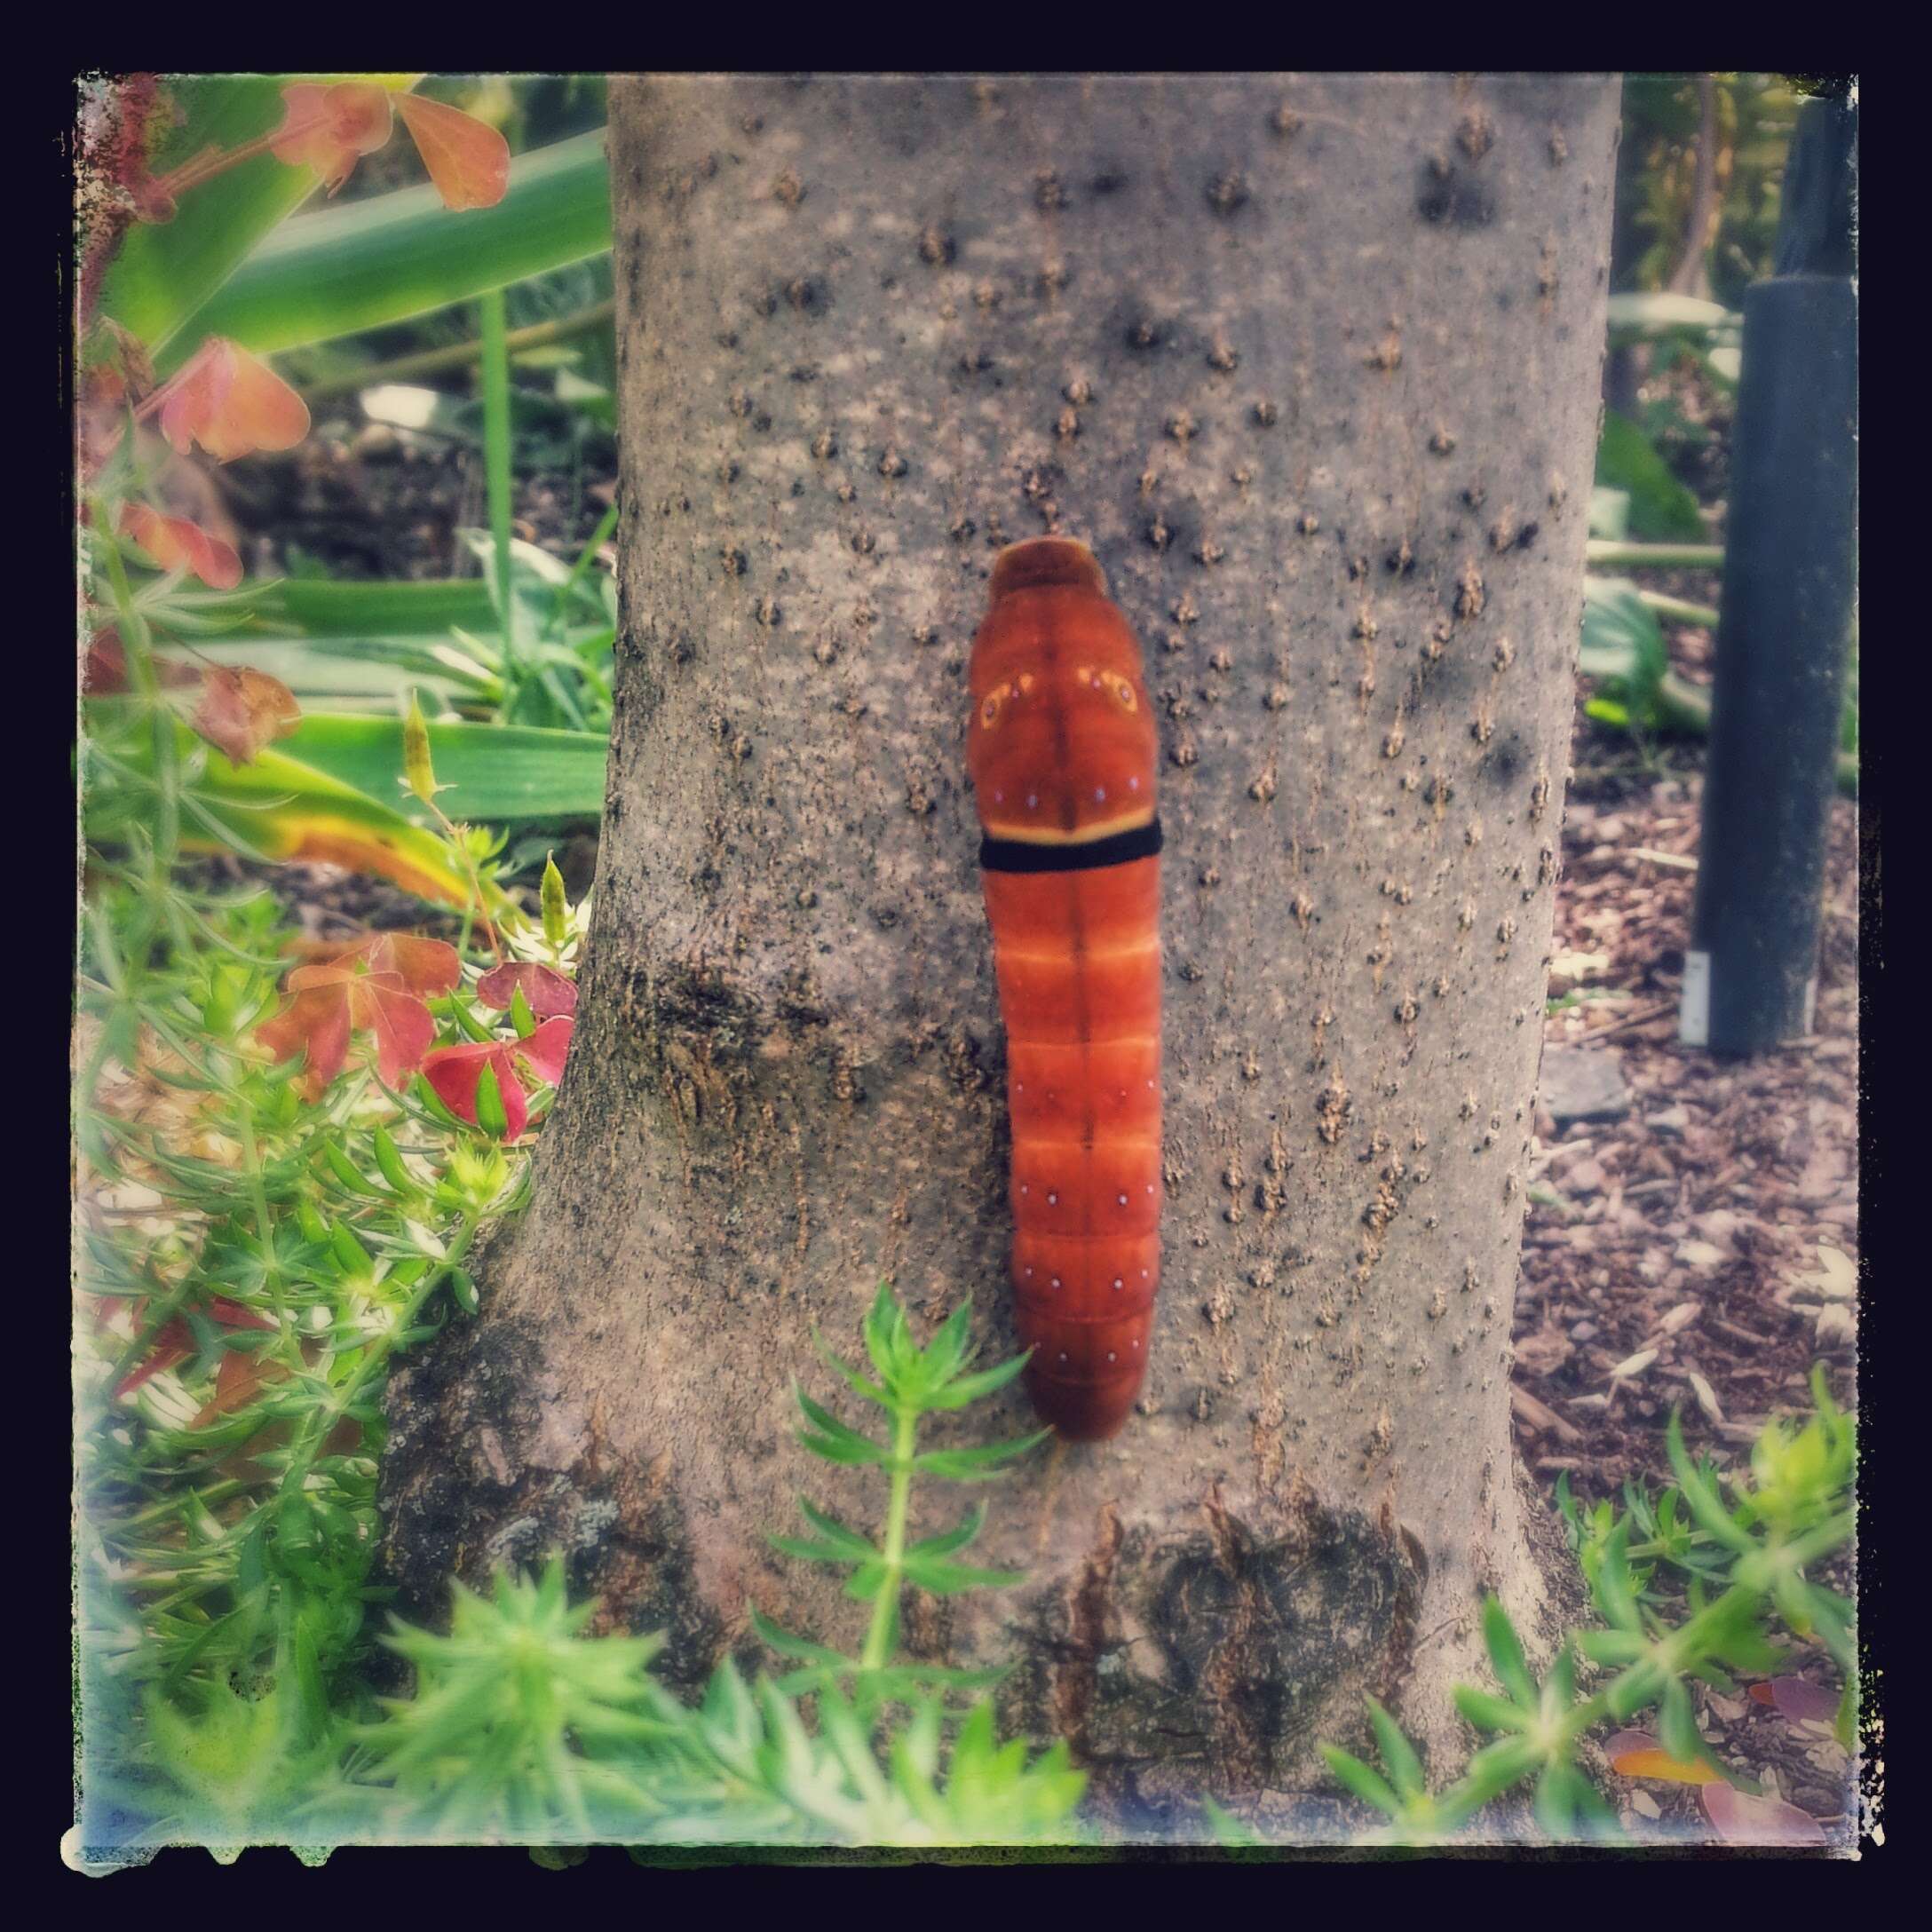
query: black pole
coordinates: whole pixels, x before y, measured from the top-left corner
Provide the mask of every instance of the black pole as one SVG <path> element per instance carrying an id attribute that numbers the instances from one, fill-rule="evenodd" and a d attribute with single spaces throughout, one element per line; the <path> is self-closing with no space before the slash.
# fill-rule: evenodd
<path id="1" fill-rule="evenodd" d="M 1856 107 L 1817 99 L 1802 106 L 1786 171 L 1775 274 L 1746 291 L 1742 349 L 1697 895 L 1681 1015 L 1681 1038 L 1725 1054 L 1753 1054 L 1809 1033 L 1814 1003 L 1828 819 L 1855 604 L 1857 479 L 1857 310 L 1851 206 L 1856 155 Z"/>

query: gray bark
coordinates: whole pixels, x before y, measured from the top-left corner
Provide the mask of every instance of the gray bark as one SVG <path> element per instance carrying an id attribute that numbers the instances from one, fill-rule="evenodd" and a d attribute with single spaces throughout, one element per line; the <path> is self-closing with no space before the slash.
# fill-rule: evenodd
<path id="1" fill-rule="evenodd" d="M 915 1605 L 913 1646 L 954 1661 L 1017 1660 L 1005 1714 L 1036 1738 L 1064 1734 L 1135 1817 L 1194 1794 L 1315 1789 L 1315 1738 L 1358 1738 L 1365 1690 L 1395 1700 L 1425 1740 L 1450 1737 L 1447 1683 L 1475 1670 L 1477 1593 L 1493 1587 L 1532 1622 L 1538 1588 L 1513 1475 L 1509 1342 L 1566 764 L 1600 368 L 1618 89 L 1612 78 L 1470 77 L 636 81 L 612 89 L 624 469 L 618 707 L 579 1032 L 527 1218 L 491 1255 L 483 1314 L 398 1382 L 386 1475 L 392 1564 L 411 1601 L 436 1603 L 443 1578 L 561 1544 L 613 1622 L 670 1630 L 665 1669 L 687 1683 L 748 1639 L 749 1607 L 855 1649 L 863 1617 L 827 1577 L 768 1551 L 802 1493 L 875 1523 L 882 1486 L 827 1470 L 795 1445 L 790 1378 L 826 1393 L 810 1327 L 845 1354 L 880 1277 L 935 1319 L 970 1292 L 986 1361 L 1010 1352 L 1002 1034 L 964 773 L 963 667 L 997 546 L 1050 529 L 1092 543 L 1145 648 L 1165 752 L 1166 1277 L 1144 1401 L 1114 1442 L 1045 1453 L 994 1493 L 978 1558 L 1028 1570 L 1024 1588 Z M 976 1437 L 1031 1426 L 1018 1386 L 962 1424 Z M 952 1521 L 960 1495 L 932 1485 L 918 1532 Z"/>

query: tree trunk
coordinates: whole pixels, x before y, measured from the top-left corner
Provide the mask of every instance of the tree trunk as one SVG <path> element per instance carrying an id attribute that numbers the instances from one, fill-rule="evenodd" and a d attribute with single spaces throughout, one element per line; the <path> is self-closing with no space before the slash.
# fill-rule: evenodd
<path id="1" fill-rule="evenodd" d="M 1426 1741 L 1450 1736 L 1449 1682 L 1476 1671 L 1477 1593 L 1490 1587 L 1536 1620 L 1509 1423 L 1510 1334 L 1566 765 L 1602 345 L 1618 88 L 1611 78 L 1539 77 L 635 80 L 611 90 L 623 453 L 618 704 L 578 1033 L 527 1218 L 489 1257 L 483 1312 L 398 1381 L 385 1475 L 392 1564 L 409 1602 L 438 1605 L 444 1579 L 561 1545 L 613 1622 L 669 1630 L 667 1675 L 693 1683 L 765 1613 L 856 1651 L 861 1614 L 824 1574 L 771 1553 L 802 1492 L 875 1524 L 881 1485 L 827 1470 L 795 1445 L 791 1378 L 827 1394 L 810 1330 L 844 1353 L 880 1278 L 934 1319 L 970 1292 L 985 1362 L 1010 1353 L 1003 1051 L 965 766 L 966 655 L 998 547 L 1050 529 L 1091 543 L 1145 650 L 1165 759 L 1166 1273 L 1143 1399 L 1113 1441 L 1044 1451 L 996 1491 L 976 1560 L 1027 1569 L 1024 1587 L 914 1605 L 912 1647 L 956 1662 L 1017 1660 L 1004 1714 L 1034 1737 L 1065 1736 L 1122 1805 L 1317 1786 L 1316 1738 L 1359 1737 L 1365 1690 L 1395 1700 Z M 1031 1423 L 1017 1384 L 962 1425 L 1010 1435 Z M 953 1492 L 926 1494 L 922 1534 L 957 1513 Z"/>

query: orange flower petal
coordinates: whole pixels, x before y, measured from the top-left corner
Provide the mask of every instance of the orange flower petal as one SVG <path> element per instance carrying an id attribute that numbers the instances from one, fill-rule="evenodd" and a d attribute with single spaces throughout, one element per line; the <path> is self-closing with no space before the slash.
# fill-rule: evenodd
<path id="1" fill-rule="evenodd" d="M 212 590 L 234 590 L 242 579 L 241 560 L 233 547 L 186 519 L 166 516 L 144 503 L 130 503 L 124 506 L 120 521 L 122 533 L 132 538 L 163 571 L 187 570 Z"/>
<path id="2" fill-rule="evenodd" d="M 476 117 L 439 102 L 405 93 L 394 96 L 394 103 L 420 152 L 432 179 L 447 207 L 458 210 L 492 207 L 501 201 L 507 189 L 511 152 L 503 134 Z"/>
<path id="3" fill-rule="evenodd" d="M 162 433 L 178 455 L 198 443 L 211 457 L 224 462 L 260 451 L 286 449 L 301 441 L 310 428 L 309 410 L 300 396 L 264 363 L 227 338 L 210 337 L 168 384 L 159 416 Z"/>
<path id="4" fill-rule="evenodd" d="M 249 668 L 211 667 L 203 673 L 203 695 L 190 721 L 193 729 L 238 765 L 249 764 L 270 741 L 292 732 L 301 719 L 300 707 L 288 687 L 273 677 Z"/>
<path id="5" fill-rule="evenodd" d="M 360 156 L 382 147 L 392 136 L 392 122 L 390 96 L 383 87 L 371 83 L 345 83 L 327 88 L 313 83 L 294 83 L 281 90 L 288 110 L 281 136 L 272 146 L 272 152 L 284 163 L 313 167 L 331 197 L 345 181 Z"/>

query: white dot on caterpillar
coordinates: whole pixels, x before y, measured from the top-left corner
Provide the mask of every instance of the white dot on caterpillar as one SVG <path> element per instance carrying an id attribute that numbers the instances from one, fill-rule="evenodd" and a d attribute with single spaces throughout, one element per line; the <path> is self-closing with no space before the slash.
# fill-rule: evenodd
<path id="1" fill-rule="evenodd" d="M 1113 1290 L 1119 1291 L 1123 1288 L 1123 1279 L 1120 1277 L 1115 1277 L 1112 1282 Z"/>
<path id="2" fill-rule="evenodd" d="M 1066 1364 L 1068 1358 L 1066 1351 L 1060 1351 L 1057 1357 L 1057 1363 L 1063 1366 Z"/>
<path id="3" fill-rule="evenodd" d="M 1141 1346 L 1140 1341 L 1136 1338 L 1131 1341 L 1131 1348 L 1137 1351 Z"/>
<path id="4" fill-rule="evenodd" d="M 1156 1192 L 1152 1184 L 1147 1184 L 1145 1191 L 1148 1195 L 1152 1195 Z"/>
<path id="5" fill-rule="evenodd" d="M 1020 1192 L 1023 1196 L 1027 1195 L 1030 1192 L 1030 1188 L 1028 1184 L 1023 1184 L 1020 1188 Z"/>
<path id="6" fill-rule="evenodd" d="M 1128 1196 L 1123 1192 L 1117 1197 L 1119 1206 L 1124 1207 L 1128 1205 Z"/>
<path id="7" fill-rule="evenodd" d="M 1137 791 L 1139 788 L 1139 781 L 1137 777 L 1130 776 L 1128 780 L 1128 787 L 1130 791 Z"/>
<path id="8" fill-rule="evenodd" d="M 1005 796 L 1002 789 L 996 788 L 993 794 L 995 804 L 1003 803 Z"/>
<path id="9" fill-rule="evenodd" d="M 1096 787 L 1094 795 L 1096 802 L 1105 802 L 1106 794 L 1105 787 Z"/>
<path id="10" fill-rule="evenodd" d="M 1050 1281 L 1050 1286 L 1055 1289 L 1059 1289 L 1062 1286 L 1061 1277 L 1054 1276 Z"/>
<path id="11" fill-rule="evenodd" d="M 1028 1279 L 1032 1279 L 1033 1272 L 1033 1268 L 1030 1264 L 1023 1270 L 1023 1278 Z"/>
<path id="12" fill-rule="evenodd" d="M 1058 1197 L 1057 1192 L 1049 1192 L 1048 1198 L 1049 1205 L 1057 1205 Z"/>
<path id="13" fill-rule="evenodd" d="M 1144 1280 L 1149 1279 L 1149 1271 L 1144 1268 L 1140 1271 L 1140 1278 Z"/>
<path id="14" fill-rule="evenodd" d="M 1030 793 L 1025 801 L 1027 809 L 1031 810 L 1037 809 L 1038 804 L 1038 795 Z"/>
<path id="15" fill-rule="evenodd" d="M 1115 1351 L 1108 1350 L 1106 1358 L 1107 1361 L 1111 1364 L 1117 1360 L 1117 1355 Z"/>

